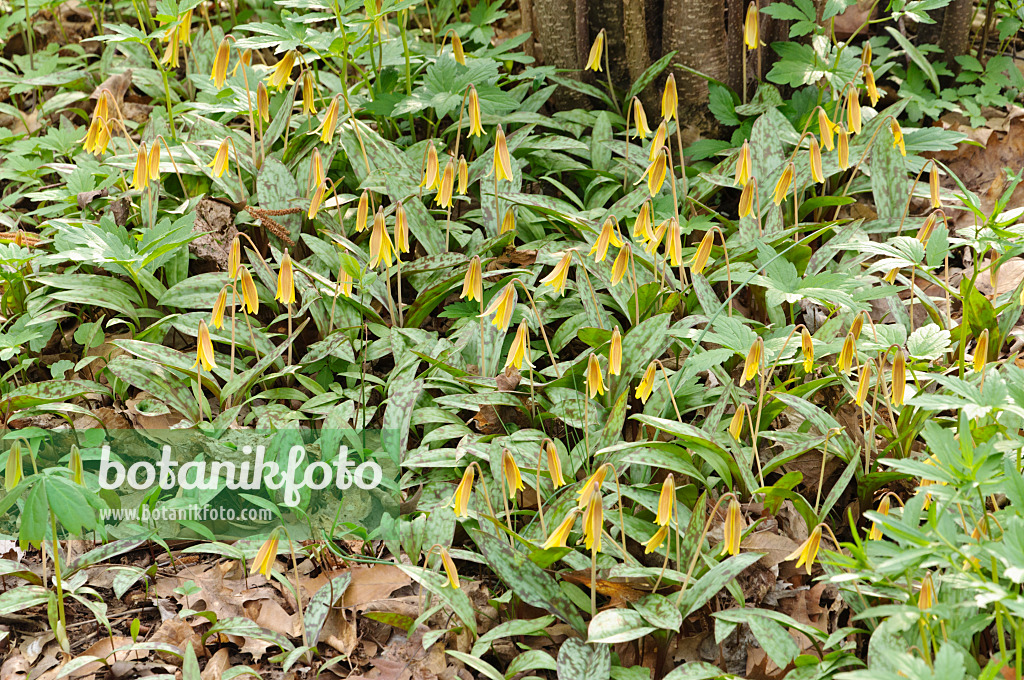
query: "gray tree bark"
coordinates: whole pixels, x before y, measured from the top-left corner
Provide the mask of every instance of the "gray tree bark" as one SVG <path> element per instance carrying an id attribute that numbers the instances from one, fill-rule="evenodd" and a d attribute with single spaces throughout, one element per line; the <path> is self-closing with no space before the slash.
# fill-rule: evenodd
<path id="1" fill-rule="evenodd" d="M 943 52 L 943 58 L 951 68 L 956 69 L 955 57 L 966 54 L 968 50 L 971 20 L 973 13 L 973 0 L 953 0 L 945 9 L 939 41 L 939 46 Z"/>
<path id="2" fill-rule="evenodd" d="M 578 34 L 576 4 L 576 0 L 535 0 L 533 8 L 533 14 L 538 42 L 543 51 L 544 63 L 568 71 L 564 76 L 580 80 L 585 61 L 581 61 L 577 38 Z M 585 106 L 587 102 L 583 95 L 565 88 L 558 88 L 553 97 L 555 105 L 559 108 L 571 108 Z"/>

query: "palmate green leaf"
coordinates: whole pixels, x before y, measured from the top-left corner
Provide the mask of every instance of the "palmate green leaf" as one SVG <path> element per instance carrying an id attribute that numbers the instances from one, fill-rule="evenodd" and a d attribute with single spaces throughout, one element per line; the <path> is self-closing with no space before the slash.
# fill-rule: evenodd
<path id="1" fill-rule="evenodd" d="M 557 657 L 557 680 L 609 680 L 611 669 L 610 647 L 605 645 L 588 645 L 574 638 L 569 638 L 564 641 L 559 649 Z"/>
<path id="2" fill-rule="evenodd" d="M 655 631 L 655 627 L 647 624 L 640 612 L 632 609 L 614 608 L 599 612 L 590 622 L 588 629 L 588 642 L 611 644 L 630 641 L 641 638 Z"/>
<path id="3" fill-rule="evenodd" d="M 280 24 L 264 23 L 239 23 L 236 28 L 258 34 L 251 37 L 238 39 L 235 44 L 236 48 L 257 50 L 266 49 L 272 49 L 277 53 L 293 50 L 305 44 L 306 37 L 314 30 L 300 23 L 285 21 Z"/>

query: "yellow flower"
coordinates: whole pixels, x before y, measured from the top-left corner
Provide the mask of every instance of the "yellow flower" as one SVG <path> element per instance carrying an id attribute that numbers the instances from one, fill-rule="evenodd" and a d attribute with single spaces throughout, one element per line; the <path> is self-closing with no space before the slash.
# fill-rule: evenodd
<path id="1" fill-rule="evenodd" d="M 859 312 L 855 317 L 855 318 L 851 325 L 850 332 L 853 336 L 854 340 L 859 340 L 859 337 L 862 331 L 864 320 L 864 312 Z"/>
<path id="2" fill-rule="evenodd" d="M 608 358 L 609 360 L 609 375 L 617 375 L 621 373 L 622 353 L 622 347 L 621 334 L 617 325 L 612 333 L 610 342 Z"/>
<path id="3" fill-rule="evenodd" d="M 68 468 L 71 473 L 72 482 L 83 486 L 84 482 L 84 466 L 80 450 L 77 445 L 71 445 Z"/>
<path id="4" fill-rule="evenodd" d="M 524 363 L 531 368 L 533 365 L 530 359 L 529 336 L 529 331 L 527 323 L 524 319 L 519 326 L 515 337 L 511 346 L 505 367 L 513 366 L 520 371 Z"/>
<path id="5" fill-rule="evenodd" d="M 869 388 L 871 371 L 870 368 L 871 364 L 869 360 L 861 366 L 860 376 L 858 382 L 858 386 L 855 395 L 855 402 L 858 406 L 862 406 L 867 395 Z"/>
<path id="6" fill-rule="evenodd" d="M 227 68 L 230 55 L 230 42 L 225 38 L 220 43 L 217 50 L 212 70 L 211 77 L 218 89 L 223 87 L 225 81 L 227 76 Z"/>
<path id="7" fill-rule="evenodd" d="M 186 45 L 190 45 L 191 39 L 191 34 L 190 34 L 193 9 L 189 9 L 182 15 L 182 19 L 179 28 L 179 36 L 181 41 Z"/>
<path id="8" fill-rule="evenodd" d="M 801 333 L 801 346 L 804 360 L 803 367 L 806 373 L 810 373 L 813 369 L 815 354 L 812 336 L 805 326 Z"/>
<path id="9" fill-rule="evenodd" d="M 744 44 L 748 50 L 754 50 L 758 47 L 759 43 L 758 8 L 757 3 L 750 2 L 747 9 L 744 26 Z"/>
<path id="10" fill-rule="evenodd" d="M 672 266 L 677 267 L 682 264 L 682 240 L 680 224 L 676 218 L 673 217 L 668 220 L 668 228 L 666 240 L 666 254 Z"/>
<path id="11" fill-rule="evenodd" d="M 355 226 L 357 232 L 361 232 L 365 230 L 367 225 L 369 205 L 369 197 L 368 193 L 365 189 L 361 194 L 358 204 L 357 209 L 356 225 Z"/>
<path id="12" fill-rule="evenodd" d="M 245 49 L 241 54 L 239 61 L 236 65 L 232 71 L 232 77 L 236 74 L 240 66 L 251 66 L 252 58 L 252 49 Z"/>
<path id="13" fill-rule="evenodd" d="M 201 364 L 204 370 L 209 371 L 216 366 L 211 339 L 208 328 L 204 320 L 200 320 L 197 337 L 197 359 L 193 366 L 195 367 Z"/>
<path id="14" fill-rule="evenodd" d="M 253 280 L 247 269 L 241 268 L 241 284 L 244 302 L 247 309 L 250 314 L 257 314 L 259 310 L 259 302 L 257 290 Z"/>
<path id="15" fill-rule="evenodd" d="M 321 132 L 320 137 L 321 141 L 325 144 L 331 144 L 337 126 L 339 110 L 339 98 L 337 95 L 331 100 L 320 127 Z"/>
<path id="16" fill-rule="evenodd" d="M 275 529 L 264 543 L 260 547 L 250 569 L 249 575 L 254 575 L 259 572 L 265 577 L 269 579 L 271 575 L 272 568 L 275 562 L 278 551 L 278 530 Z"/>
<path id="17" fill-rule="evenodd" d="M 666 524 L 658 528 L 654 535 L 646 542 L 642 544 L 645 548 L 645 554 L 651 553 L 657 550 L 668 536 L 669 528 Z"/>
<path id="18" fill-rule="evenodd" d="M 901 406 L 904 402 L 906 383 L 906 359 L 902 348 L 897 350 L 892 370 L 892 403 L 896 406 Z"/>
<path id="19" fill-rule="evenodd" d="M 674 507 L 676 486 L 673 474 L 670 473 L 664 480 L 659 497 L 658 509 L 655 522 L 661 526 L 667 526 L 671 519 Z"/>
<path id="20" fill-rule="evenodd" d="M 713 242 L 714 231 L 709 229 L 705 234 L 698 247 L 691 262 L 691 273 L 698 274 L 702 273 L 706 266 L 710 255 Z"/>
<path id="21" fill-rule="evenodd" d="M 986 366 L 989 347 L 989 330 L 985 327 L 978 338 L 974 354 L 973 367 L 975 372 L 982 372 Z"/>
<path id="22" fill-rule="evenodd" d="M 159 140 L 156 140 L 150 150 L 148 160 L 148 171 L 149 179 L 157 181 L 159 184 L 160 178 L 160 164 L 161 148 Z"/>
<path id="23" fill-rule="evenodd" d="M 109 103 L 110 95 L 108 94 L 109 90 L 105 89 L 100 92 L 94 111 L 93 118 L 106 121 L 109 117 Z"/>
<path id="24" fill-rule="evenodd" d="M 792 553 L 785 558 L 786 561 L 797 559 L 796 568 L 805 566 L 807 574 L 811 574 L 820 547 L 822 532 L 820 523 L 813 530 L 807 539 Z"/>
<path id="25" fill-rule="evenodd" d="M 514 499 L 516 492 L 525 489 L 521 474 L 517 464 L 509 449 L 503 447 L 501 459 L 501 464 L 504 481 L 510 499 Z"/>
<path id="26" fill-rule="evenodd" d="M 872 105 L 875 106 L 880 98 L 879 93 L 877 89 L 873 72 L 870 66 L 865 65 L 864 68 L 865 83 L 867 92 Z"/>
<path id="27" fill-rule="evenodd" d="M 474 256 L 470 262 L 464 278 L 463 287 L 460 297 L 469 301 L 478 300 L 482 302 L 483 298 L 482 287 L 482 273 L 481 264 L 479 256 Z"/>
<path id="28" fill-rule="evenodd" d="M 656 374 L 656 364 L 653 360 L 648 366 L 640 382 L 635 391 L 635 398 L 640 399 L 643 404 L 647 402 L 652 393 Z"/>
<path id="29" fill-rule="evenodd" d="M 11 491 L 21 482 L 23 474 L 22 451 L 22 446 L 21 442 L 16 440 L 11 446 L 8 452 L 8 456 L 5 469 L 4 486 L 6 491 Z"/>
<path id="30" fill-rule="evenodd" d="M 177 26 L 172 26 L 165 35 L 165 39 L 168 43 L 163 56 L 161 62 L 168 65 L 172 69 L 176 69 L 179 65 L 179 47 L 180 33 Z"/>
<path id="31" fill-rule="evenodd" d="M 499 234 L 503 234 L 515 231 L 516 222 L 514 209 L 510 206 L 506 210 L 500 226 Z"/>
<path id="32" fill-rule="evenodd" d="M 428 143 L 425 153 L 424 173 L 420 185 L 428 190 L 432 190 L 436 185 L 438 181 L 439 163 L 436 150 L 432 141 Z"/>
<path id="33" fill-rule="evenodd" d="M 102 121 L 99 121 L 99 129 L 95 141 L 93 151 L 96 156 L 101 156 L 106 150 L 108 145 L 112 138 L 110 125 Z"/>
<path id="34" fill-rule="evenodd" d="M 649 193 L 653 197 L 659 193 L 665 181 L 667 166 L 667 152 L 663 146 L 657 155 L 648 167 L 646 172 L 647 176 Z"/>
<path id="35" fill-rule="evenodd" d="M 939 176 L 937 168 L 933 165 L 929 175 L 929 187 L 931 206 L 934 209 L 941 208 Z"/>
<path id="36" fill-rule="evenodd" d="M 450 35 L 452 45 L 454 60 L 465 67 L 466 63 L 464 49 L 460 37 L 456 34 L 454 30 L 449 30 L 446 35 Z"/>
<path id="37" fill-rule="evenodd" d="M 594 41 L 591 48 L 585 70 L 601 71 L 603 70 L 601 62 L 605 37 L 605 30 L 602 29 Z"/>
<path id="38" fill-rule="evenodd" d="M 728 554 L 734 556 L 739 554 L 742 535 L 745 528 L 745 523 L 742 516 L 742 509 L 735 497 L 731 497 L 727 510 L 725 523 L 723 529 L 723 549 L 721 554 Z"/>
<path id="39" fill-rule="evenodd" d="M 614 220 L 609 216 L 605 221 L 597 239 L 588 254 L 595 255 L 595 261 L 600 262 L 606 258 L 609 244 L 621 247 L 622 242 L 616 233 Z"/>
<path id="40" fill-rule="evenodd" d="M 906 156 L 906 152 L 903 133 L 898 121 L 894 117 L 890 122 L 890 127 L 893 137 L 893 146 L 899 148 L 901 155 Z"/>
<path id="41" fill-rule="evenodd" d="M 862 52 L 862 65 L 870 65 L 872 60 L 872 48 L 870 42 L 865 42 Z"/>
<path id="42" fill-rule="evenodd" d="M 584 483 L 577 493 L 580 497 L 578 500 L 578 509 L 584 509 L 588 504 L 595 491 L 599 491 L 604 482 L 608 471 L 612 466 L 606 462 L 600 466 Z"/>
<path id="43" fill-rule="evenodd" d="M 752 180 L 745 185 L 742 190 L 739 202 L 739 215 L 741 218 L 749 216 L 752 212 L 754 196 L 757 184 L 756 180 Z"/>
<path id="44" fill-rule="evenodd" d="M 289 77 L 296 60 L 296 55 L 295 51 L 289 51 L 276 65 L 274 70 L 268 79 L 269 86 L 278 90 L 283 90 L 289 81 Z"/>
<path id="45" fill-rule="evenodd" d="M 493 166 L 493 170 L 497 175 L 497 181 L 505 180 L 513 181 L 513 174 L 510 157 L 505 135 L 500 124 L 497 129 L 496 135 Z"/>
<path id="46" fill-rule="evenodd" d="M 849 135 L 845 127 L 840 126 L 838 131 L 837 144 L 838 165 L 841 170 L 845 170 L 849 168 Z"/>
<path id="47" fill-rule="evenodd" d="M 760 367 L 764 346 L 763 341 L 761 337 L 757 337 L 748 351 L 745 362 L 740 384 L 744 384 L 755 376 L 760 374 Z"/>
<path id="48" fill-rule="evenodd" d="M 228 275 L 233 283 L 238 276 L 238 267 L 242 262 L 242 240 L 236 236 L 231 241 L 231 249 L 228 253 Z"/>
<path id="49" fill-rule="evenodd" d="M 468 98 L 468 106 L 470 126 L 468 136 L 480 136 L 484 134 L 484 130 L 481 121 L 481 113 L 478 94 L 474 86 L 470 83 Z"/>
<path id="50" fill-rule="evenodd" d="M 295 293 L 292 262 L 288 251 L 286 248 L 284 254 L 279 270 L 277 281 L 277 289 L 275 299 L 280 301 L 287 306 L 295 302 Z"/>
<path id="51" fill-rule="evenodd" d="M 353 277 L 343 268 L 339 271 L 338 284 L 338 292 L 346 297 L 351 298 L 353 290 Z"/>
<path id="52" fill-rule="evenodd" d="M 446 549 L 441 548 L 440 552 L 442 563 L 448 579 L 448 585 L 455 589 L 460 589 L 460 581 L 458 572 L 452 559 Z"/>
<path id="53" fill-rule="evenodd" d="M 324 175 L 322 158 L 317 148 L 314 148 L 310 162 L 310 179 L 314 184 L 318 184 L 324 181 L 325 177 Z"/>
<path id="54" fill-rule="evenodd" d="M 452 205 L 455 177 L 455 168 L 453 159 L 449 158 L 439 182 L 439 189 L 436 195 L 435 200 L 436 204 L 444 208 L 448 208 Z"/>
<path id="55" fill-rule="evenodd" d="M 257 111 L 264 123 L 269 123 L 270 119 L 269 108 L 269 95 L 265 85 L 262 81 L 258 83 L 257 90 Z"/>
<path id="56" fill-rule="evenodd" d="M 383 212 L 383 207 L 379 206 L 375 216 L 373 229 L 371 234 L 370 245 L 370 258 L 371 256 L 370 268 L 375 268 L 383 262 L 386 268 L 391 266 L 394 248 L 389 234 L 388 234 Z"/>
<path id="57" fill-rule="evenodd" d="M 517 300 L 517 294 L 515 288 L 514 282 L 510 282 L 505 287 L 492 301 L 491 303 L 481 316 L 495 315 L 492 324 L 504 332 L 508 329 Z"/>
<path id="58" fill-rule="evenodd" d="M 209 163 L 207 167 L 212 167 L 214 176 L 220 178 L 227 169 L 229 164 L 229 138 L 225 137 L 219 146 L 213 160 Z"/>
<path id="59" fill-rule="evenodd" d="M 737 409 L 730 421 L 729 431 L 734 440 L 739 441 L 742 431 L 746 414 L 746 404 L 741 404 Z"/>
<path id="60" fill-rule="evenodd" d="M 211 323 L 214 327 L 218 329 L 222 328 L 225 312 L 226 305 L 227 287 L 224 287 L 220 292 L 213 307 Z"/>
<path id="61" fill-rule="evenodd" d="M 468 516 L 468 505 L 471 493 L 475 475 L 473 465 L 467 467 L 455 492 L 452 506 L 455 511 L 455 516 L 459 518 Z"/>
<path id="62" fill-rule="evenodd" d="M 809 152 L 809 159 L 811 172 L 814 182 L 819 183 L 824 182 L 825 178 L 823 173 L 821 153 L 817 140 L 813 135 L 810 135 Z"/>
<path id="63" fill-rule="evenodd" d="M 310 205 L 307 212 L 307 217 L 311 220 L 315 219 L 326 192 L 327 186 L 326 181 L 322 181 L 317 185 L 316 189 L 311 197 Z"/>
<path id="64" fill-rule="evenodd" d="M 557 291 L 559 295 L 562 295 L 566 286 L 567 278 L 571 261 L 571 251 L 567 251 L 552 271 L 552 272 L 541 280 L 541 284 L 550 286 Z"/>
<path id="65" fill-rule="evenodd" d="M 778 206 L 786 197 L 793 179 L 795 168 L 793 163 L 789 162 L 781 174 L 775 186 L 773 198 L 773 203 Z"/>
<path id="66" fill-rule="evenodd" d="M 466 195 L 466 191 L 468 187 L 468 165 L 464 156 L 460 156 L 458 168 L 458 193 L 461 195 Z"/>
<path id="67" fill-rule="evenodd" d="M 661 114 L 663 119 L 670 120 L 676 118 L 678 105 L 678 93 L 674 74 L 670 73 L 666 81 L 661 101 Z"/>
<path id="68" fill-rule="evenodd" d="M 627 242 L 620 250 L 613 264 L 612 270 L 611 283 L 613 287 L 619 284 L 624 277 L 627 271 L 631 256 L 631 246 Z"/>
<path id="69" fill-rule="evenodd" d="M 633 237 L 647 241 L 652 238 L 651 229 L 651 204 L 650 200 L 646 200 L 640 210 L 634 223 L 633 232 Z"/>
<path id="70" fill-rule="evenodd" d="M 589 358 L 586 377 L 586 382 L 590 398 L 594 398 L 597 394 L 604 395 L 605 389 L 601 368 L 598 360 L 596 354 L 591 354 Z"/>
<path id="71" fill-rule="evenodd" d="M 847 102 L 847 127 L 855 134 L 859 134 L 862 128 L 861 124 L 862 120 L 861 113 L 861 109 L 859 99 L 859 90 L 855 87 L 850 87 Z"/>
<path id="72" fill-rule="evenodd" d="M 847 335 L 837 360 L 837 368 L 840 372 L 847 373 L 852 365 L 855 352 L 855 337 L 851 331 Z"/>
<path id="73" fill-rule="evenodd" d="M 644 140 L 650 132 L 647 116 L 639 97 L 634 97 L 634 104 L 633 111 L 636 130 L 636 136 Z"/>
<path id="74" fill-rule="evenodd" d="M 134 168 L 132 185 L 133 189 L 140 190 L 144 189 L 148 183 L 148 173 L 149 165 L 147 149 L 144 141 L 138 146 L 136 162 Z"/>
<path id="75" fill-rule="evenodd" d="M 395 248 L 397 253 L 407 253 L 410 251 L 408 222 L 403 204 L 400 200 L 396 205 L 395 216 Z"/>
<path id="76" fill-rule="evenodd" d="M 818 116 L 819 132 L 823 145 L 828 152 L 834 149 L 834 139 L 835 125 L 829 119 L 823 108 L 818 107 Z"/>
<path id="77" fill-rule="evenodd" d="M 542 546 L 544 550 L 561 547 L 566 547 L 566 543 L 570 532 L 575 522 L 576 517 L 580 510 L 573 508 L 553 531 Z"/>
<path id="78" fill-rule="evenodd" d="M 924 578 L 921 583 L 918 600 L 918 607 L 922 612 L 929 609 L 935 604 L 935 590 L 931 575 L 929 572 Z"/>
<path id="79" fill-rule="evenodd" d="M 601 551 L 601 543 L 603 524 L 603 498 L 595 481 L 583 520 L 584 541 L 586 549 L 596 553 Z"/>
<path id="80" fill-rule="evenodd" d="M 746 185 L 750 178 L 752 169 L 751 155 L 749 141 L 744 141 L 737 159 L 735 170 L 735 184 L 742 187 Z"/>
<path id="81" fill-rule="evenodd" d="M 545 442 L 544 447 L 546 455 L 549 472 L 554 489 L 557 489 L 565 485 L 562 471 L 561 462 L 557 449 L 553 441 L 549 439 Z"/>
<path id="82" fill-rule="evenodd" d="M 649 153 L 649 161 L 653 162 L 661 151 L 665 144 L 667 136 L 667 129 L 665 121 L 662 121 L 655 133 Z"/>
<path id="83" fill-rule="evenodd" d="M 880 501 L 877 512 L 884 516 L 888 516 L 890 509 L 890 497 L 888 493 Z M 872 527 L 869 536 L 869 540 L 880 540 L 883 536 L 882 532 L 877 523 L 872 523 Z"/>

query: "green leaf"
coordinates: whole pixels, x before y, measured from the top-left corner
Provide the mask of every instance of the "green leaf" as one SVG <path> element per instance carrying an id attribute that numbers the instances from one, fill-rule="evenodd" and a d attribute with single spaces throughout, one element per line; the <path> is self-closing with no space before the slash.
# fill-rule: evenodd
<path id="1" fill-rule="evenodd" d="M 5 412 L 12 413 L 23 409 L 50 403 L 66 401 L 93 393 L 104 395 L 109 395 L 109 389 L 98 383 L 82 380 L 67 380 L 63 381 L 50 381 L 31 383 L 11 390 L 5 397 L 5 402 L 2 406 Z"/>
<path id="2" fill-rule="evenodd" d="M 682 616 L 674 601 L 664 596 L 652 592 L 633 605 L 648 623 L 661 629 L 679 631 L 682 621 Z"/>
<path id="3" fill-rule="evenodd" d="M 645 70 L 636 80 L 632 85 L 626 97 L 627 102 L 645 90 L 650 83 L 667 68 L 672 59 L 676 55 L 676 51 L 671 51 L 660 58 Z"/>
<path id="4" fill-rule="evenodd" d="M 345 573 L 332 579 L 318 590 L 309 601 L 303 616 L 303 623 L 305 634 L 305 639 L 311 644 L 316 644 L 319 640 L 320 633 L 331 609 L 338 600 L 343 596 L 351 581 L 351 573 Z"/>
<path id="5" fill-rule="evenodd" d="M 474 607 L 468 596 L 463 590 L 450 587 L 447 578 L 435 572 L 422 568 L 398 563 L 399 568 L 451 608 L 466 628 L 475 636 L 477 629 Z"/>
<path id="6" fill-rule="evenodd" d="M 762 553 L 743 553 L 730 557 L 714 566 L 696 582 L 692 584 L 684 594 L 681 606 L 684 619 L 702 607 L 745 569 L 762 557 Z"/>
<path id="7" fill-rule="evenodd" d="M 505 680 L 504 676 L 492 665 L 474 655 L 469 654 L 453 650 L 446 650 L 447 654 L 459 660 L 478 671 L 485 677 L 491 680 Z"/>
<path id="8" fill-rule="evenodd" d="M 936 94 L 940 93 L 940 86 L 938 76 L 934 68 L 924 54 L 896 29 L 891 26 L 885 26 L 887 31 L 905 51 L 910 58 L 926 75 L 931 83 Z"/>
<path id="9" fill-rule="evenodd" d="M 931 361 L 941 358 L 951 347 L 951 341 L 950 332 L 933 323 L 918 328 L 908 337 L 906 345 L 909 355 L 914 358 Z"/>
<path id="10" fill-rule="evenodd" d="M 648 625 L 641 614 L 636 610 L 620 608 L 612 608 L 600 612 L 591 620 L 588 630 L 588 642 L 611 644 L 630 641 L 641 638 L 655 631 L 656 627 Z"/>
<path id="11" fill-rule="evenodd" d="M 280 160 L 270 155 L 264 161 L 256 180 L 257 194 L 260 209 L 279 210 L 300 207 L 300 196 L 298 184 L 286 166 Z M 302 224 L 302 218 L 301 213 L 277 216 L 273 218 L 287 229 L 292 241 L 297 241 Z M 270 236 L 274 241 L 278 242 L 275 236 Z"/>
<path id="12" fill-rule="evenodd" d="M 557 680 L 608 680 L 610 676 L 611 665 L 610 648 L 603 645 L 595 647 L 584 643 L 574 638 L 569 638 L 564 641 L 559 649 L 557 657 Z"/>
<path id="13" fill-rule="evenodd" d="M 507 637 L 539 635 L 556 620 L 554 616 L 546 616 L 533 619 L 516 619 L 500 624 L 480 637 L 473 646 L 472 651 L 473 656 L 481 656 L 486 653 L 493 641 Z"/>

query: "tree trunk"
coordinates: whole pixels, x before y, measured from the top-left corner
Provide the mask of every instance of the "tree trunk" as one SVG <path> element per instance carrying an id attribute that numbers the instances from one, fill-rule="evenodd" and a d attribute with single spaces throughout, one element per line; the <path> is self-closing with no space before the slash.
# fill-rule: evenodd
<path id="1" fill-rule="evenodd" d="M 537 41 L 543 51 L 544 64 L 567 70 L 566 77 L 580 79 L 585 60 L 581 60 L 576 38 L 578 34 L 576 5 L 579 0 L 534 0 L 533 12 Z M 581 107 L 587 104 L 586 98 L 580 93 L 563 88 L 558 88 L 553 97 L 555 105 L 561 109 Z"/>
<path id="2" fill-rule="evenodd" d="M 729 62 L 727 52 L 727 38 L 724 11 L 724 3 L 705 0 L 665 0 L 663 19 L 663 48 L 666 52 L 674 50 L 678 51 L 673 64 L 686 66 L 718 80 L 726 81 L 729 77 Z M 674 68 L 680 99 L 680 112 L 682 125 L 702 117 L 708 97 L 708 86 L 705 79 L 686 70 Z"/>
<path id="3" fill-rule="evenodd" d="M 951 69 L 956 69 L 955 57 L 966 54 L 968 49 L 971 20 L 973 13 L 973 0 L 953 0 L 945 9 L 939 41 L 939 46 L 942 50 L 944 59 Z"/>

